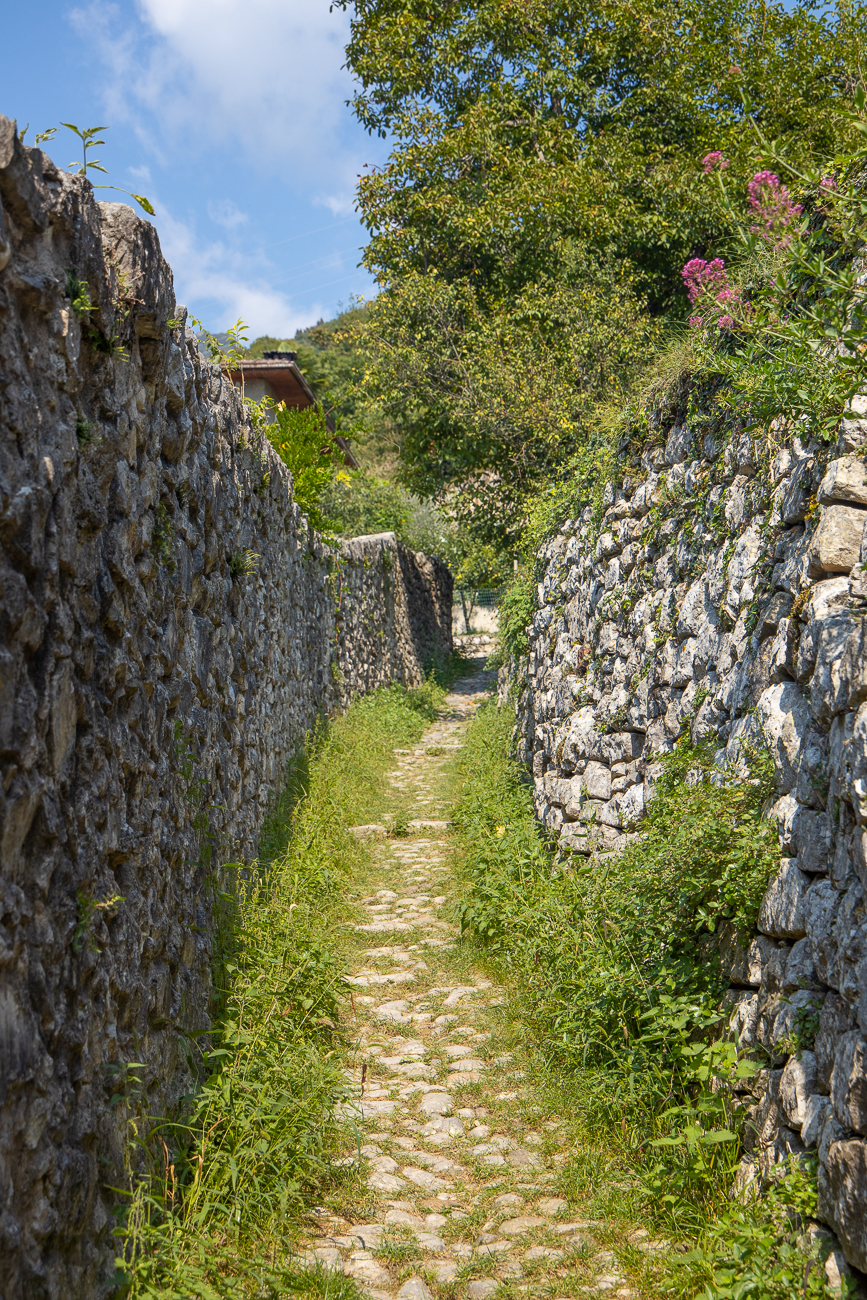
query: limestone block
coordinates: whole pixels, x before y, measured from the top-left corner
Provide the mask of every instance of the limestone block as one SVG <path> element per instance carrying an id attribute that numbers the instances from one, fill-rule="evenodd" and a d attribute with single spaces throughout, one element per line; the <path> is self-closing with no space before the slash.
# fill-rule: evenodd
<path id="1" fill-rule="evenodd" d="M 867 857 L 865 853 L 865 831 L 859 828 L 852 832 L 838 832 L 834 849 L 829 859 L 829 878 L 835 890 L 842 892 L 848 889 L 854 881 L 856 869 L 863 886 L 867 877 Z"/>
<path id="2" fill-rule="evenodd" d="M 606 733 L 600 737 L 599 744 L 600 754 L 604 761 L 610 764 L 621 762 L 632 762 L 638 759 L 643 752 L 645 740 L 643 732 L 637 730 Z"/>
<path id="3" fill-rule="evenodd" d="M 622 826 L 622 821 L 620 813 L 619 800 L 615 797 L 602 804 L 598 810 L 597 815 L 597 821 L 602 825 L 620 830 Z"/>
<path id="4" fill-rule="evenodd" d="M 610 532 L 603 532 L 598 539 L 594 557 L 598 560 L 607 560 L 620 554 L 622 547 L 620 542 L 614 534 Z"/>
<path id="5" fill-rule="evenodd" d="M 849 455 L 832 461 L 828 465 L 817 494 L 820 504 L 825 505 L 840 502 L 867 506 L 867 465 L 861 457 Z"/>
<path id="6" fill-rule="evenodd" d="M 542 820 L 548 830 L 557 832 L 564 822 L 564 814 L 561 808 L 554 806 L 549 806 Z"/>
<path id="7" fill-rule="evenodd" d="M 834 888 L 830 881 L 819 879 L 808 892 L 805 902 L 806 926 L 810 951 L 819 979 L 828 984 L 836 980 L 837 952 L 838 945 L 835 929 L 836 916 L 841 896 Z"/>
<path id="8" fill-rule="evenodd" d="M 723 494 L 724 507 L 723 511 L 725 520 L 731 532 L 735 533 L 739 532 L 746 514 L 746 494 L 749 482 L 748 478 L 738 475 Z"/>
<path id="9" fill-rule="evenodd" d="M 836 448 L 837 452 L 842 455 L 848 455 L 859 450 L 867 440 L 867 420 L 855 418 L 849 418 L 841 421 L 841 425 Z"/>
<path id="10" fill-rule="evenodd" d="M 600 822 L 600 811 L 605 806 L 605 802 L 588 798 L 581 803 L 579 819 L 582 823 L 591 823 L 596 824 Z"/>
<path id="11" fill-rule="evenodd" d="M 774 493 L 774 504 L 777 516 L 782 524 L 788 527 L 805 519 L 810 507 L 809 476 L 800 469 L 785 479 Z"/>
<path id="12" fill-rule="evenodd" d="M 850 1297 L 864 1297 L 864 1288 L 862 1279 L 849 1264 L 835 1239 L 829 1234 L 832 1243 L 824 1262 L 825 1279 L 831 1296 L 835 1298 Z"/>
<path id="13" fill-rule="evenodd" d="M 765 542 L 759 529 L 753 524 L 746 528 L 737 541 L 727 569 L 727 585 L 725 599 L 726 610 L 733 619 L 737 618 L 740 608 L 749 605 L 755 594 L 754 576 L 757 565 L 765 550 Z"/>
<path id="14" fill-rule="evenodd" d="M 802 989 L 820 989 L 821 985 L 818 979 L 808 941 L 806 937 L 795 942 L 787 956 L 780 980 L 780 986 L 786 994 Z"/>
<path id="15" fill-rule="evenodd" d="M 819 1212 L 833 1227 L 841 1243 L 846 1260 L 857 1268 L 867 1272 L 867 1219 L 864 1214 L 864 1207 L 867 1202 L 867 1145 L 863 1140 L 857 1138 L 832 1142 L 819 1179 Z"/>
<path id="16" fill-rule="evenodd" d="M 863 1133 L 867 1132 L 867 1043 L 858 1030 L 851 1030 L 841 1036 L 837 1043 L 831 1077 L 831 1100 L 837 1120 L 845 1127 Z"/>
<path id="17" fill-rule="evenodd" d="M 609 767 L 602 763 L 595 761 L 588 762 L 582 778 L 582 787 L 589 799 L 605 802 L 611 797 L 611 776 Z"/>
<path id="18" fill-rule="evenodd" d="M 787 592 L 779 591 L 774 593 L 761 609 L 755 631 L 757 638 L 761 640 L 776 633 L 782 621 L 788 619 L 791 612 L 793 602 L 791 594 Z"/>
<path id="19" fill-rule="evenodd" d="M 818 526 L 810 541 L 809 550 L 812 572 L 818 576 L 823 573 L 848 572 L 859 561 L 862 535 L 867 514 L 858 508 L 841 505 L 824 506 Z"/>
<path id="20" fill-rule="evenodd" d="M 570 800 L 572 796 L 572 779 L 558 777 L 555 773 L 549 772 L 544 775 L 544 790 L 550 802 L 564 807 Z"/>
<path id="21" fill-rule="evenodd" d="M 774 758 L 778 786 L 784 791 L 791 791 L 796 783 L 803 744 L 812 725 L 810 708 L 798 686 L 790 681 L 770 685 L 759 697 L 757 711 L 765 740 Z"/>
<path id="22" fill-rule="evenodd" d="M 573 852 L 590 855 L 592 846 L 590 838 L 586 833 L 580 833 L 574 824 L 564 823 L 560 831 L 559 843 L 562 848 Z"/>
<path id="23" fill-rule="evenodd" d="M 806 1102 L 816 1088 L 816 1063 L 814 1054 L 808 1050 L 791 1057 L 784 1068 L 780 1082 L 780 1099 L 789 1123 L 795 1128 L 800 1129 L 806 1117 Z"/>
<path id="24" fill-rule="evenodd" d="M 862 618 L 857 618 L 847 612 L 839 612 L 813 625 L 811 632 L 815 649 L 815 666 L 810 682 L 810 699 L 815 716 L 828 721 L 837 713 L 842 712 L 867 697 L 867 629 Z"/>
<path id="25" fill-rule="evenodd" d="M 580 760 L 596 759 L 600 756 L 600 738 L 595 725 L 595 709 L 589 705 L 585 705 L 572 716 L 563 747 L 563 758 L 573 766 Z"/>
<path id="26" fill-rule="evenodd" d="M 760 935 L 745 943 L 730 924 L 725 924 L 720 929 L 720 958 L 724 970 L 732 984 L 758 988 L 762 981 L 762 972 L 768 961 L 770 954 L 776 951 L 776 942 L 768 937 Z"/>
<path id="27" fill-rule="evenodd" d="M 796 840 L 794 829 L 797 814 L 801 806 L 795 796 L 790 793 L 782 796 L 773 803 L 767 813 L 768 820 L 775 822 L 780 840 L 780 847 L 783 853 L 788 856 L 796 856 Z"/>
<path id="28" fill-rule="evenodd" d="M 693 434 L 685 423 L 678 423 L 671 429 L 666 443 L 665 454 L 665 460 L 668 465 L 675 466 L 683 464 L 688 458 L 693 442 Z"/>
<path id="29" fill-rule="evenodd" d="M 816 994 L 808 989 L 792 993 L 759 994 L 766 999 L 760 1009 L 757 1038 L 771 1055 L 775 1064 L 782 1065 L 789 1057 L 792 1043 L 799 1031 L 801 1016 L 814 1012 L 817 999 Z"/>
<path id="30" fill-rule="evenodd" d="M 830 1098 L 820 1093 L 812 1093 L 805 1101 L 803 1109 L 803 1121 L 801 1127 L 801 1138 L 805 1146 L 809 1148 L 817 1146 L 831 1105 Z"/>
<path id="31" fill-rule="evenodd" d="M 738 989 L 727 990 L 724 1001 L 733 1007 L 729 1021 L 729 1028 L 733 1037 L 741 1048 L 749 1048 L 754 1046 L 757 1040 L 757 1031 L 760 1011 L 758 994 Z"/>
<path id="32" fill-rule="evenodd" d="M 811 560 L 809 551 L 810 541 L 803 528 L 794 528 L 782 541 L 782 546 L 778 545 L 776 555 L 777 561 L 771 574 L 771 584 L 774 588 L 787 590 L 796 598 L 810 583 Z"/>
<path id="33" fill-rule="evenodd" d="M 770 937 L 779 938 L 801 938 L 806 932 L 805 900 L 809 884 L 809 878 L 799 870 L 797 859 L 783 858 L 779 871 L 769 887 L 763 900 L 757 924 L 759 930 Z"/>
<path id="34" fill-rule="evenodd" d="M 643 817 L 645 809 L 645 789 L 643 783 L 637 783 L 628 787 L 621 797 L 619 807 L 622 824 L 626 826 L 638 821 Z"/>
<path id="35" fill-rule="evenodd" d="M 790 825 L 788 837 L 797 856 L 801 870 L 816 874 L 828 872 L 832 841 L 830 821 L 826 813 L 813 810 L 799 803 Z"/>

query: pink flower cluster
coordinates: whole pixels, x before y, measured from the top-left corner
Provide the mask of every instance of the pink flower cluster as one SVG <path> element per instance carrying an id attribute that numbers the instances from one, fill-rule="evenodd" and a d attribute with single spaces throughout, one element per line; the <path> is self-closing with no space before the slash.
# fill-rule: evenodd
<path id="1" fill-rule="evenodd" d="M 682 276 L 692 306 L 699 305 L 704 314 L 691 316 L 688 321 L 691 327 L 700 328 L 714 321 L 722 329 L 731 329 L 735 322 L 730 311 L 724 311 L 726 307 L 734 307 L 740 303 L 740 293 L 728 285 L 724 261 L 718 258 L 709 262 L 699 258 L 693 258 L 683 267 Z"/>
<path id="2" fill-rule="evenodd" d="M 747 197 L 749 205 L 759 219 L 757 223 L 751 226 L 751 231 L 768 243 L 777 246 L 787 244 L 791 238 L 790 228 L 802 211 L 802 206 L 793 202 L 785 186 L 781 184 L 778 176 L 768 170 L 756 174 L 748 184 Z"/>
<path id="3" fill-rule="evenodd" d="M 718 170 L 721 171 L 727 169 L 730 164 L 730 160 L 724 157 L 723 152 L 716 150 L 706 154 L 702 161 L 704 174 L 710 174 Z"/>

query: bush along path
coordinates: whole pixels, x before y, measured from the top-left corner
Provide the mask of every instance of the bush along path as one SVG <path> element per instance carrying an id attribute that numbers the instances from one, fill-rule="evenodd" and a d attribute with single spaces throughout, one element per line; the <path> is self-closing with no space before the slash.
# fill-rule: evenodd
<path id="1" fill-rule="evenodd" d="M 498 1043 L 507 1025 L 506 993 L 472 965 L 472 954 L 459 943 L 452 862 L 455 847 L 446 818 L 454 796 L 454 762 L 474 713 L 490 692 L 492 681 L 480 668 L 456 684 L 435 721 L 414 748 L 397 752 L 397 765 L 389 778 L 393 805 L 378 824 L 353 827 L 357 839 L 370 842 L 372 866 L 357 888 L 350 976 L 352 1029 L 355 1043 L 347 1074 L 350 1095 L 340 1109 L 354 1140 L 343 1161 L 362 1170 L 357 1182 L 350 1178 L 334 1199 L 307 1215 L 301 1250 L 307 1264 L 328 1273 L 348 1277 L 376 1300 L 483 1299 L 489 1296 L 638 1295 L 621 1274 L 604 1225 L 579 1216 L 558 1189 L 569 1143 L 567 1123 L 546 1105 L 517 1060 Z M 648 1245 L 647 1234 L 637 1231 L 633 1248 Z"/>

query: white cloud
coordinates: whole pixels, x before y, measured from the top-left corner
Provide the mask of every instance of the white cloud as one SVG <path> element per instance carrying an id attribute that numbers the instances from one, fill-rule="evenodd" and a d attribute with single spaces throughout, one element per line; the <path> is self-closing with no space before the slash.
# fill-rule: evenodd
<path id="1" fill-rule="evenodd" d="M 208 143 L 240 149 L 262 167 L 289 168 L 291 178 L 341 196 L 334 211 L 344 211 L 361 164 L 374 148 L 354 122 L 347 104 L 354 85 L 343 65 L 350 18 L 341 11 L 329 12 L 330 0 L 137 0 L 138 22 L 126 10 L 104 0 L 92 0 L 88 6 L 71 12 L 73 24 L 99 54 L 108 74 L 102 95 L 113 121 L 130 121 L 145 146 L 160 151 L 156 139 Z M 157 133 L 141 117 L 142 108 L 158 122 Z"/>
<path id="2" fill-rule="evenodd" d="M 106 122 L 127 125 L 135 134 L 155 171 L 184 172 L 193 183 L 198 218 L 179 219 L 158 199 L 144 165 L 131 170 L 157 208 L 162 249 L 174 270 L 179 301 L 195 306 L 210 328 L 221 329 L 242 316 L 255 334 L 266 333 L 286 337 L 328 312 L 334 297 L 367 287 L 370 278 L 354 269 L 358 254 L 351 248 L 291 267 L 293 240 L 318 234 L 309 218 L 309 204 L 328 210 L 340 225 L 353 214 L 356 179 L 364 161 L 374 161 L 384 146 L 365 137 L 346 105 L 354 86 L 343 64 L 350 19 L 341 11 L 329 12 L 330 0 L 139 0 L 122 6 L 110 0 L 87 0 L 70 14 L 73 26 L 102 65 L 100 92 Z M 257 170 L 276 180 L 285 195 L 285 223 L 299 232 L 274 241 L 285 266 L 276 267 L 250 230 L 261 227 L 249 200 L 241 198 L 250 215 L 228 199 L 208 198 L 208 168 L 197 161 L 215 156 L 233 161 L 239 179 Z M 208 241 L 205 214 L 226 233 Z"/>
<path id="3" fill-rule="evenodd" d="M 295 304 L 289 296 L 275 288 L 260 256 L 230 249 L 223 241 L 206 242 L 199 237 L 194 226 L 174 217 L 161 202 L 159 226 L 160 241 L 164 256 L 175 271 L 175 288 L 178 301 L 206 305 L 212 315 L 203 323 L 216 332 L 241 318 L 250 326 L 250 338 L 266 333 L 280 337 L 291 337 L 298 330 L 327 312 L 325 306 L 318 300 L 302 307 Z"/>
<path id="4" fill-rule="evenodd" d="M 248 214 L 241 212 L 231 200 L 220 200 L 218 201 L 209 201 L 207 206 L 208 214 L 212 221 L 230 231 L 248 222 Z"/>

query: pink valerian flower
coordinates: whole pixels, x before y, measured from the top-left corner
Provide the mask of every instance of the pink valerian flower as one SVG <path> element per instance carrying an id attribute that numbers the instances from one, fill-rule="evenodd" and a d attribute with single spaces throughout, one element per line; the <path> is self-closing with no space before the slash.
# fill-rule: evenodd
<path id="1" fill-rule="evenodd" d="M 708 175 L 718 170 L 721 171 L 727 169 L 730 164 L 730 160 L 724 157 L 723 153 L 719 150 L 715 150 L 708 153 L 702 160 L 704 174 Z"/>
<path id="2" fill-rule="evenodd" d="M 684 266 L 681 274 L 688 293 L 690 304 L 694 305 L 700 299 L 715 291 L 719 292 L 727 287 L 727 279 L 724 261 L 718 258 L 710 262 L 695 257 Z"/>
<path id="3" fill-rule="evenodd" d="M 752 232 L 768 243 L 778 246 L 788 243 L 791 238 L 790 227 L 803 210 L 801 205 L 793 203 L 786 187 L 781 184 L 778 176 L 768 170 L 756 174 L 748 184 L 747 191 L 748 203 L 760 220 L 750 228 Z"/>
<path id="4" fill-rule="evenodd" d="M 691 305 L 699 307 L 703 314 L 690 316 L 689 325 L 693 328 L 702 328 L 715 322 L 722 329 L 731 329 L 735 322 L 731 310 L 741 305 L 740 292 L 728 285 L 724 261 L 719 258 L 709 262 L 696 257 L 686 264 L 681 273 L 686 287 Z"/>
<path id="5" fill-rule="evenodd" d="M 822 179 L 819 183 L 819 188 L 828 191 L 835 191 L 838 187 L 835 177 L 829 176 Z"/>

